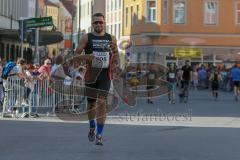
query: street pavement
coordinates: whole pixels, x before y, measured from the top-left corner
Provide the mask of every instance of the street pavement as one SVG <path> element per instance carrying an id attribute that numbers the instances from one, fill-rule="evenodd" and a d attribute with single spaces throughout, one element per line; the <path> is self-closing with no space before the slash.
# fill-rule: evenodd
<path id="1" fill-rule="evenodd" d="M 137 107 L 130 107 L 122 105 L 109 115 L 104 133 L 104 146 L 96 146 L 92 143 L 88 142 L 87 135 L 88 127 L 87 122 L 65 122 L 60 120 L 55 117 L 43 117 L 35 119 L 28 118 L 22 119 L 14 119 L 10 118 L 0 119 L 0 138 L 0 160 L 89 160 L 100 160 L 104 159 L 121 160 L 125 159 L 134 160 L 228 160 L 240 160 L 240 119 L 240 102 L 235 102 L 232 93 L 227 93 L 221 92 L 219 99 L 215 102 L 211 96 L 210 91 L 192 91 L 188 103 L 181 103 L 177 102 L 174 106 L 169 104 L 166 96 L 156 98 L 154 104 L 147 104 L 145 99 L 139 99 Z"/>

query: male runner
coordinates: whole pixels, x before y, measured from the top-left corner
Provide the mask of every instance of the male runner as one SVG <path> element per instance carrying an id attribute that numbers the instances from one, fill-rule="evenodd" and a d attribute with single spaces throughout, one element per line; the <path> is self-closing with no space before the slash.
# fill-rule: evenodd
<path id="1" fill-rule="evenodd" d="M 217 100 L 219 93 L 218 93 L 220 81 L 222 81 L 222 78 L 220 74 L 217 69 L 218 68 L 214 68 L 213 72 L 211 74 L 209 79 L 211 82 L 212 90 L 212 94 L 214 98 L 214 100 Z"/>
<path id="2" fill-rule="evenodd" d="M 187 60 L 186 59 L 185 64 L 182 68 L 181 84 L 182 93 L 179 95 L 181 95 L 180 98 L 183 98 L 184 102 L 187 102 L 189 93 L 189 85 L 192 80 L 192 67 L 190 66 L 190 62 L 191 61 Z"/>
<path id="3" fill-rule="evenodd" d="M 96 91 L 105 91 L 105 93 L 109 92 L 112 76 L 112 71 L 118 64 L 118 57 L 119 59 L 118 52 L 116 42 L 116 38 L 113 36 L 105 32 L 105 16 L 101 13 L 95 13 L 92 18 L 92 23 L 93 31 L 85 35 L 81 38 L 78 46 L 76 50 L 76 54 L 81 54 L 84 49 L 86 55 L 81 55 L 80 59 L 86 60 L 87 64 L 87 70 L 85 76 L 85 82 L 86 86 L 95 90 L 91 92 L 97 92 L 98 94 L 97 99 L 89 97 L 87 98 L 88 104 L 88 116 L 90 127 L 88 135 L 89 141 L 93 142 L 96 138 L 96 145 L 103 145 L 102 138 L 102 134 L 105 122 L 106 116 L 107 94 L 103 94 Z M 100 69 L 100 74 L 95 78 L 97 79 L 93 82 L 88 78 L 95 76 L 93 70 Z M 102 63 L 100 67 L 97 62 L 96 64 L 96 60 L 100 60 Z M 97 121 L 97 125 L 95 121 L 95 117 Z M 97 102 L 97 107 L 95 106 Z"/>

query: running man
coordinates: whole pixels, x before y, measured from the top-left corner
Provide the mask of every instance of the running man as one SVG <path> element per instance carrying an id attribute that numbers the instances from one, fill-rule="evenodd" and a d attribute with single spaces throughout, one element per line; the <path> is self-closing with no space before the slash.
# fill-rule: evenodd
<path id="1" fill-rule="evenodd" d="M 186 60 L 185 64 L 182 68 L 181 84 L 181 91 L 180 95 L 181 101 L 183 98 L 184 102 L 187 102 L 189 94 L 189 85 L 192 80 L 192 67 L 190 65 L 190 61 L 188 60 Z"/>
<path id="2" fill-rule="evenodd" d="M 116 38 L 113 36 L 105 32 L 105 16 L 101 13 L 95 13 L 92 18 L 92 22 L 93 32 L 87 34 L 82 37 L 76 50 L 76 54 L 81 54 L 84 49 L 86 55 L 81 55 L 79 59 L 85 60 L 87 64 L 87 70 L 85 76 L 85 86 L 91 88 L 96 90 L 105 91 L 106 93 L 109 91 L 112 78 L 112 70 L 118 65 L 118 61 L 119 57 L 116 42 Z M 89 131 L 88 136 L 90 142 L 96 141 L 96 145 L 103 145 L 102 138 L 102 134 L 105 122 L 106 116 L 107 94 L 98 94 L 97 99 L 89 97 L 87 98 L 88 104 L 88 116 L 90 127 Z M 101 69 L 100 73 L 97 77 L 95 82 L 88 82 L 89 77 L 96 76 L 93 73 L 93 69 Z M 101 60 L 102 64 L 101 66 L 97 65 L 95 59 Z M 96 125 L 95 118 L 97 122 Z"/>
<path id="3" fill-rule="evenodd" d="M 239 101 L 238 100 L 240 85 L 240 69 L 237 65 L 237 63 L 231 71 L 231 74 L 234 87 L 234 91 L 235 101 Z"/>
<path id="4" fill-rule="evenodd" d="M 209 80 L 211 81 L 212 89 L 212 94 L 214 98 L 214 100 L 217 100 L 219 94 L 218 93 L 219 88 L 219 84 L 222 79 L 221 75 L 220 74 L 216 68 L 215 68 L 212 74 L 211 75 Z"/>
<path id="5" fill-rule="evenodd" d="M 169 69 L 167 73 L 167 80 L 169 83 L 168 91 L 170 92 L 168 94 L 169 104 L 175 104 L 175 100 L 176 98 L 175 93 L 176 89 L 177 77 L 177 70 L 175 68 L 173 62 L 171 65 L 170 63 Z"/>

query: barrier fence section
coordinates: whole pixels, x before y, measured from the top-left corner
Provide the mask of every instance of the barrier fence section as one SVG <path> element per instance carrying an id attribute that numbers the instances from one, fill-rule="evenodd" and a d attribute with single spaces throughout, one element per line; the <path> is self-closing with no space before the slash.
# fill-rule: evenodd
<path id="1" fill-rule="evenodd" d="M 51 84 L 49 80 L 33 80 L 35 81 L 25 83 L 23 80 L 18 79 L 14 79 L 10 77 L 4 82 L 3 86 L 5 91 L 4 101 L 3 108 L 5 105 L 5 110 L 11 110 L 15 109 L 19 111 L 20 109 L 22 113 L 29 113 L 29 114 L 38 112 L 54 114 L 55 112 L 56 106 L 61 105 L 65 105 L 72 106 L 73 109 L 79 105 L 84 103 L 84 98 L 80 95 L 76 95 L 72 92 L 70 92 L 74 90 L 68 88 L 68 91 L 64 92 L 65 88 L 61 85 L 56 86 L 61 88 L 61 92 L 57 92 L 53 89 L 51 85 L 55 85 L 55 83 L 59 83 L 56 81 L 52 82 Z M 72 84 L 70 87 L 74 87 Z M 54 88 L 57 90 L 59 89 Z M 60 84 L 62 84 L 61 81 Z"/>

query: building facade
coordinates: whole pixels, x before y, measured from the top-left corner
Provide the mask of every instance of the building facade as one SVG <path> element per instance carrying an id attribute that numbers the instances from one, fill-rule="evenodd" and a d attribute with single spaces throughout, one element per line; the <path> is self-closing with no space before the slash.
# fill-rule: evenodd
<path id="1" fill-rule="evenodd" d="M 60 32 L 59 23 L 59 18 L 60 20 L 59 15 L 60 15 L 59 12 L 59 4 L 55 3 L 53 3 L 50 1 L 46 1 L 45 10 L 46 15 L 48 18 L 48 16 L 52 17 L 53 22 L 54 26 L 46 27 L 44 28 L 47 30 L 59 30 Z M 60 45 L 58 44 L 47 45 L 48 56 L 53 57 L 55 57 L 58 52 L 60 48 Z"/>
<path id="2" fill-rule="evenodd" d="M 240 0 L 156 0 L 134 0 L 136 1 L 128 0 L 124 0 L 123 13 L 123 36 L 129 36 L 134 45 L 131 50 L 133 56 L 133 60 L 141 61 L 146 59 L 149 61 L 158 61 L 158 56 L 165 56 L 176 60 L 177 61 L 183 59 L 190 59 L 193 61 L 197 61 L 202 62 L 206 61 L 217 62 L 218 55 L 226 55 L 223 57 L 230 57 L 240 52 L 240 38 L 239 34 L 240 28 Z"/>
<path id="3" fill-rule="evenodd" d="M 105 8 L 106 0 L 100 0 L 102 1 L 96 0 L 81 0 L 81 19 L 80 25 L 81 30 L 85 33 L 91 32 L 92 28 L 91 25 L 92 15 L 95 13 L 99 12 L 104 14 L 105 16 Z"/>
<path id="4" fill-rule="evenodd" d="M 120 40 L 122 36 L 122 0 L 106 0 L 106 31 L 111 34 L 115 36 L 118 39 L 116 40 Z"/>
<path id="5" fill-rule="evenodd" d="M 19 25 L 18 20 L 21 18 L 29 18 L 34 17 L 35 13 L 35 0 L 1 0 L 0 3 L 0 57 L 1 59 L 10 60 L 16 60 L 18 56 L 19 58 L 21 55 L 21 48 L 19 43 L 19 39 L 17 36 L 14 41 L 13 39 L 12 41 L 12 37 L 15 37 L 17 34 L 16 30 L 19 29 Z M 29 45 L 24 45 L 23 51 L 25 59 L 31 59 L 32 57 L 32 50 L 27 46 Z M 16 31 L 13 33 L 9 31 L 14 30 Z M 6 36 L 3 35 L 6 34 Z"/>
<path id="6" fill-rule="evenodd" d="M 110 34 L 115 36 L 117 40 L 118 44 L 119 44 L 123 41 L 122 32 L 122 16 L 123 4 L 123 0 L 106 0 L 106 20 L 106 32 L 110 33 Z M 123 64 L 125 59 L 125 55 L 124 51 L 120 50 L 122 49 L 120 48 L 119 47 L 120 55 L 121 64 Z"/>
<path id="7" fill-rule="evenodd" d="M 81 28 L 83 31 L 83 32 L 87 33 L 91 31 L 91 19 L 93 11 L 92 12 L 93 6 L 93 0 L 81 0 L 81 7 L 80 5 L 81 11 Z"/>
<path id="8" fill-rule="evenodd" d="M 24 19 L 29 18 L 33 18 L 37 14 L 42 17 L 46 16 L 46 1 L 44 0 L 1 0 L 0 3 L 0 55 L 1 59 L 12 60 L 16 61 L 18 57 L 22 57 L 26 59 L 28 62 L 32 62 L 35 55 L 33 51 L 35 47 L 33 45 L 35 40 L 35 36 L 33 29 L 27 29 L 24 33 L 25 36 L 23 46 L 21 47 L 19 32 L 19 21 L 22 17 Z M 39 46 L 45 46 L 51 44 L 57 43 L 62 41 L 63 35 L 59 32 L 51 31 L 51 32 L 41 29 L 39 33 Z M 36 9 L 37 5 L 40 8 Z M 44 55 L 43 53 L 39 55 Z M 55 20 L 55 16 L 53 19 Z M 40 51 L 41 47 L 39 50 Z"/>
<path id="9" fill-rule="evenodd" d="M 30 18 L 35 16 L 35 0 L 1 0 L 0 3 L 0 28 L 5 29 L 17 29 L 19 28 L 17 19 L 18 20 L 21 18 Z"/>
<path id="10" fill-rule="evenodd" d="M 62 49 L 65 53 L 66 54 L 70 53 L 72 49 L 75 50 L 79 40 L 79 34 L 81 33 L 80 26 L 80 7 L 79 9 L 80 4 L 80 0 L 69 0 L 71 1 L 60 0 L 61 4 L 60 2 L 60 29 L 61 31 L 64 35 L 64 44 Z"/>

